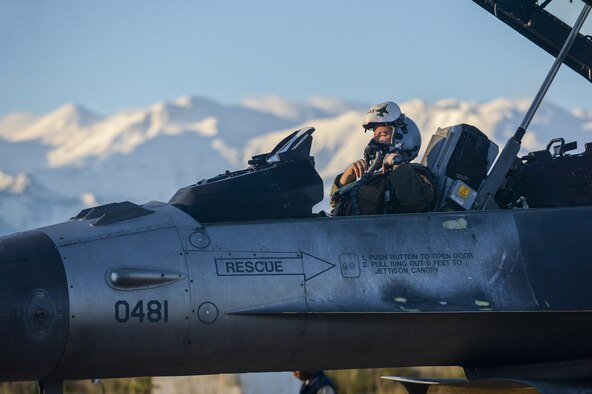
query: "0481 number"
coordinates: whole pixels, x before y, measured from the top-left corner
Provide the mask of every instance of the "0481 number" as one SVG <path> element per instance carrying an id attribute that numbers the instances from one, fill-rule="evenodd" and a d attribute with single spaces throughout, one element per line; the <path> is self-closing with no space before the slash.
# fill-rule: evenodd
<path id="1" fill-rule="evenodd" d="M 125 323 L 132 319 L 137 319 L 141 324 L 146 320 L 151 323 L 164 322 L 168 322 L 168 303 L 167 299 L 162 302 L 155 300 L 150 300 L 145 302 L 142 300 L 138 301 L 132 308 L 126 300 L 120 300 L 115 303 L 115 320 L 120 323 Z"/>

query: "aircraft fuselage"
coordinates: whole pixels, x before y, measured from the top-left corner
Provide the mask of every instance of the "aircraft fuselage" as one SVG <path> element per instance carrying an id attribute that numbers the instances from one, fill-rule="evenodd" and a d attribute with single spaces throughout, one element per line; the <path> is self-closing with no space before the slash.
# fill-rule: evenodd
<path id="1" fill-rule="evenodd" d="M 587 358 L 592 353 L 592 259 L 587 249 L 592 217 L 591 207 L 484 211 L 257 221 L 238 223 L 199 224 L 184 212 L 168 204 L 150 203 L 143 206 L 150 214 L 102 224 L 95 219 L 80 219 L 0 238 L 0 312 L 3 334 L 0 340 L 0 380 L 76 379 L 102 377 L 203 374 L 212 373 L 425 365 L 456 365 L 478 367 L 563 362 Z"/>

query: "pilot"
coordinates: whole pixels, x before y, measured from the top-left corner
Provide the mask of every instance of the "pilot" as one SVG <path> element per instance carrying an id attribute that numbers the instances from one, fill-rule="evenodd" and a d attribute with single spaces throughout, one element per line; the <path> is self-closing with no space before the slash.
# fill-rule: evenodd
<path id="1" fill-rule="evenodd" d="M 294 376 L 303 381 L 303 383 L 300 390 L 300 394 L 334 394 L 337 392 L 335 387 L 329 378 L 325 375 L 323 371 L 319 370 L 315 371 L 304 371 L 298 370 L 293 372 Z"/>
<path id="2" fill-rule="evenodd" d="M 364 130 L 374 133 L 372 139 L 364 151 L 364 159 L 360 159 L 351 164 L 346 170 L 335 178 L 331 192 L 331 204 L 335 216 L 363 214 L 398 213 L 411 213 L 427 211 L 434 197 L 434 191 L 431 172 L 423 165 L 410 162 L 417 157 L 421 144 L 421 137 L 417 124 L 404 115 L 396 103 L 388 101 L 371 107 L 364 118 L 363 125 Z M 365 175 L 378 150 L 383 154 L 382 166 L 371 173 Z"/>

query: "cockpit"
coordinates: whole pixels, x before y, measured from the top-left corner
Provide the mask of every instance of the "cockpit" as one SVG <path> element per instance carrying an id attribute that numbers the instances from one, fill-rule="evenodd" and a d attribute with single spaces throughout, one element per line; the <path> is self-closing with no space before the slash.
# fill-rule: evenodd
<path id="1" fill-rule="evenodd" d="M 314 217 L 313 207 L 323 199 L 323 182 L 314 167 L 314 159 L 310 154 L 313 138 L 314 128 L 308 127 L 293 132 L 280 142 L 271 152 L 254 156 L 246 169 L 234 172 L 227 172 L 179 190 L 168 202 L 189 214 L 201 223 Z M 503 183 L 495 195 L 495 202 L 490 208 L 564 207 L 569 206 L 592 205 L 592 172 L 592 143 L 586 144 L 584 152 L 571 154 L 578 146 L 575 142 L 567 143 L 562 138 L 551 140 L 546 150 L 530 153 L 520 158 L 516 157 Z M 498 146 L 476 127 L 466 124 L 461 124 L 438 129 L 431 139 L 421 161 L 434 174 L 436 195 L 431 211 L 475 210 L 475 200 L 495 161 L 499 151 Z"/>

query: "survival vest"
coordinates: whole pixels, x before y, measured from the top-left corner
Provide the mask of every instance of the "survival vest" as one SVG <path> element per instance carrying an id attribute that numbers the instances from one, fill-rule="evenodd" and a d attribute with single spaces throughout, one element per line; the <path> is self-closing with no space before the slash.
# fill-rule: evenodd
<path id="1" fill-rule="evenodd" d="M 399 204 L 389 178 L 389 174 L 375 173 L 374 175 L 366 174 L 359 180 L 336 191 L 332 197 L 336 204 L 332 212 L 332 216 L 369 215 L 378 214 L 399 213 Z M 411 163 L 412 168 L 422 176 L 426 177 L 431 184 L 433 184 L 434 178 L 430 170 L 426 167 L 419 164 Z"/>

